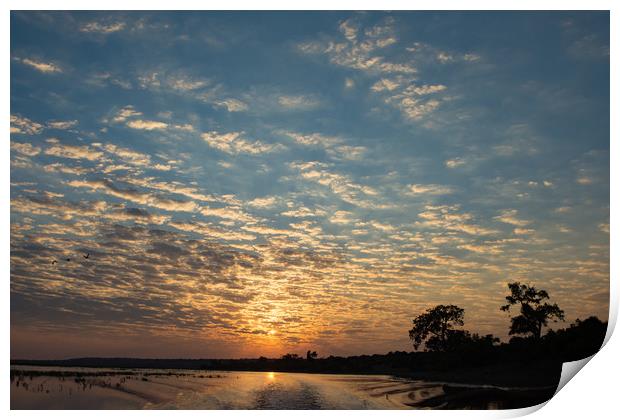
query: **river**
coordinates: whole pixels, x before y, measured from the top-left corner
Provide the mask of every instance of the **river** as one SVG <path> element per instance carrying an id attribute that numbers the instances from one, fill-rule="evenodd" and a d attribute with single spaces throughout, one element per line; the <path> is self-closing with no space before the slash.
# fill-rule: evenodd
<path id="1" fill-rule="evenodd" d="M 342 375 L 266 372 L 235 372 L 149 369 L 113 369 L 37 367 L 11 366 L 11 409 L 406 409 L 427 407 L 436 408 L 503 408 L 502 396 L 505 391 L 498 388 L 467 387 L 461 388 L 471 400 L 460 401 L 457 405 L 448 406 L 448 389 L 455 391 L 445 384 L 404 379 L 381 375 Z"/>

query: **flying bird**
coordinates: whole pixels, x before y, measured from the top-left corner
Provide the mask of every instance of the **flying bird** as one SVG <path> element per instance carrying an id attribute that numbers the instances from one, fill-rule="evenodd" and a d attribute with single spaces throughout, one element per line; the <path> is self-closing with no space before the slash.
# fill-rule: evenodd
<path id="1" fill-rule="evenodd" d="M 68 262 L 72 260 L 70 258 L 66 258 L 66 262 L 67 260 Z"/>
<path id="2" fill-rule="evenodd" d="M 53 264 L 51 265 L 57 264 L 57 260 L 53 259 L 55 260 L 52 260 L 51 264 Z"/>
<path id="3" fill-rule="evenodd" d="M 83 255 L 83 258 L 88 259 L 90 254 L 88 253 L 85 255 Z"/>

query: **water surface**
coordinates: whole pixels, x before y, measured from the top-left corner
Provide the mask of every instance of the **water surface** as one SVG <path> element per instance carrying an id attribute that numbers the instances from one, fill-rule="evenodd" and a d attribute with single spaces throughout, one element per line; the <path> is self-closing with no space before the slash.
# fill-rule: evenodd
<path id="1" fill-rule="evenodd" d="M 502 408 L 505 404 L 500 388 L 459 388 L 458 392 L 445 384 L 404 379 L 383 375 L 340 375 L 268 372 L 240 372 L 146 369 L 113 369 L 34 367 L 13 366 L 11 372 L 11 409 L 271 409 L 387 409 L 434 408 Z M 455 398 L 465 393 L 471 401 Z"/>

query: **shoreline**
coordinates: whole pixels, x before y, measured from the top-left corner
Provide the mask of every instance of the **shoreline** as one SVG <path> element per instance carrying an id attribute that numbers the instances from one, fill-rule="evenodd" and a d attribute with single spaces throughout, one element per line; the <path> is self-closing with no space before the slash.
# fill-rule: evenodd
<path id="1" fill-rule="evenodd" d="M 428 369 L 413 370 L 395 369 L 388 369 L 380 370 L 374 369 L 343 372 L 330 370 L 280 369 L 259 369 L 255 366 L 249 369 L 236 368 L 222 369 L 186 367 L 150 367 L 98 366 L 74 364 L 56 364 L 49 360 L 44 363 L 27 363 L 11 364 L 11 374 L 15 372 L 31 372 L 35 375 L 64 376 L 72 369 L 99 369 L 98 375 L 112 374 L 116 371 L 125 372 L 148 370 L 160 371 L 165 370 L 188 371 L 198 371 L 210 376 L 210 372 L 254 372 L 258 373 L 267 372 L 355 376 L 353 375 L 389 376 L 400 379 L 425 381 L 462 387 L 489 387 L 507 390 L 529 389 L 557 387 L 561 373 L 561 364 L 550 362 L 496 364 L 472 367 L 463 367 L 446 370 Z"/>
<path id="2" fill-rule="evenodd" d="M 520 408 L 539 404 L 551 398 L 555 392 L 556 386 L 521 388 L 508 388 L 486 383 L 482 384 L 478 383 L 469 375 L 465 377 L 468 381 L 460 383 L 451 381 L 459 376 L 457 372 L 448 377 L 444 371 L 442 375 L 432 375 L 412 374 L 405 376 L 378 374 L 340 374 L 296 372 L 279 372 L 284 374 L 318 376 L 334 376 L 333 380 L 353 385 L 357 383 L 357 389 L 380 405 L 389 402 L 399 408 L 428 409 L 499 409 Z M 105 369 L 89 368 L 82 370 L 78 367 L 39 369 L 23 366 L 11 366 L 11 384 L 15 378 L 17 387 L 28 382 L 33 386 L 42 386 L 46 383 L 50 384 L 45 377 L 55 378 L 53 383 L 66 386 L 73 383 L 84 390 L 94 387 L 107 394 L 120 392 L 156 405 L 168 401 L 174 401 L 173 397 L 164 398 L 144 386 L 168 386 L 188 391 L 195 390 L 194 377 L 200 383 L 206 380 L 235 380 L 233 372 L 263 374 L 263 371 L 228 371 L 212 372 L 162 369 Z M 296 379 L 313 384 L 316 379 Z M 133 380 L 133 386 L 127 386 Z"/>

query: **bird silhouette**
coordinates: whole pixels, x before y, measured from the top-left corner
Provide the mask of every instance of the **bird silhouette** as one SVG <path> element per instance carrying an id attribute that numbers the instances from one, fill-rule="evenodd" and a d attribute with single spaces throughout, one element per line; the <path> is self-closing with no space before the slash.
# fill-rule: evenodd
<path id="1" fill-rule="evenodd" d="M 88 259 L 90 254 L 88 253 L 85 255 L 83 255 L 83 258 Z"/>
<path id="2" fill-rule="evenodd" d="M 51 265 L 57 264 L 57 260 L 52 260 L 51 264 L 53 264 Z"/>
<path id="3" fill-rule="evenodd" d="M 72 260 L 70 258 L 66 258 L 66 262 L 67 260 L 68 262 Z"/>

